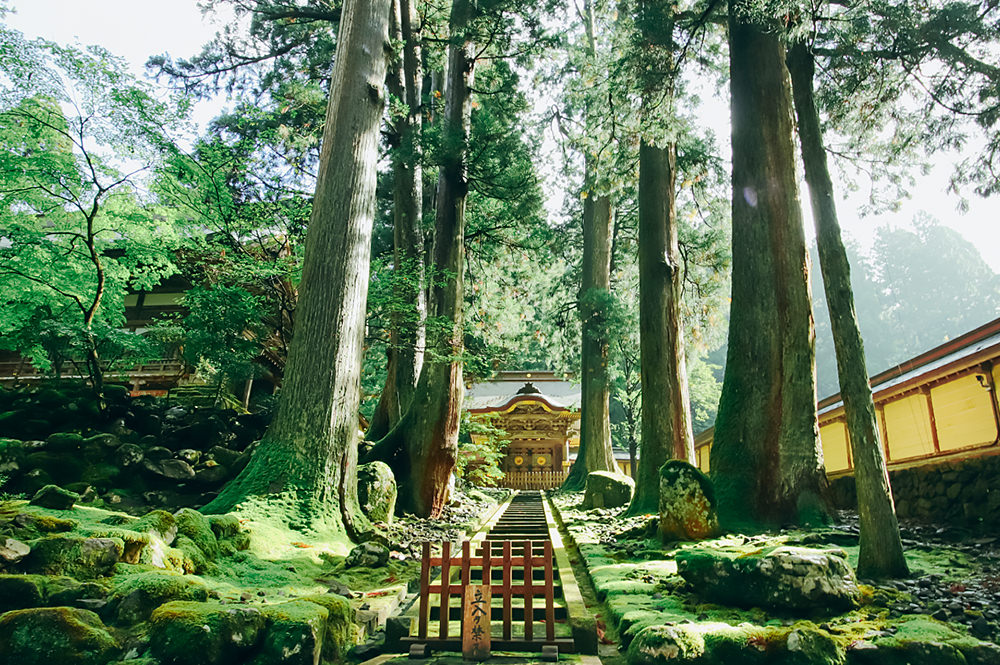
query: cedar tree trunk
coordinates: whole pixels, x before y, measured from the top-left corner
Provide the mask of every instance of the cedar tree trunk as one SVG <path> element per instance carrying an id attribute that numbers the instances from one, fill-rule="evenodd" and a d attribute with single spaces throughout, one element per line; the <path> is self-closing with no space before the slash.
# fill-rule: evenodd
<path id="1" fill-rule="evenodd" d="M 388 133 L 393 173 L 394 271 L 395 275 L 386 381 L 366 437 L 375 440 L 382 438 L 400 419 L 411 401 L 423 362 L 427 308 L 424 286 L 424 241 L 422 229 L 422 171 L 419 141 L 422 121 L 421 108 L 423 75 L 421 63 L 420 28 L 413 0 L 394 0 L 392 21 L 394 41 L 404 44 L 402 52 L 388 73 L 387 84 L 389 93 L 406 104 L 407 112 L 394 118 Z"/>
<path id="2" fill-rule="evenodd" d="M 582 322 L 581 377 L 581 434 L 578 455 L 563 486 L 569 489 L 582 489 L 590 472 L 617 470 L 613 457 L 610 428 L 609 401 L 610 394 L 608 365 L 609 343 L 607 336 L 606 310 L 610 296 L 610 274 L 613 227 L 610 197 L 591 190 L 584 201 L 583 226 L 584 231 L 582 285 L 579 304 Z"/>
<path id="3" fill-rule="evenodd" d="M 789 50 L 787 61 L 793 86 L 793 95 L 806 180 L 808 184 L 817 238 L 818 252 L 833 333 L 839 377 L 854 465 L 860 522 L 860 548 L 858 574 L 865 578 L 906 577 L 909 573 L 903 550 L 868 376 L 863 344 L 855 309 L 848 256 L 842 240 L 818 112 L 814 100 L 814 60 L 806 44 L 798 43 Z"/>
<path id="4" fill-rule="evenodd" d="M 453 0 L 450 22 L 452 42 L 449 46 L 445 98 L 442 159 L 439 172 L 433 254 L 433 265 L 437 275 L 431 290 L 430 308 L 433 316 L 446 323 L 447 330 L 435 336 L 408 409 L 399 422 L 372 450 L 366 459 L 386 459 L 401 482 L 398 506 L 422 517 L 438 517 L 447 502 L 449 481 L 456 461 L 459 426 L 464 388 L 462 377 L 463 325 L 464 223 L 467 192 L 467 149 L 471 108 L 470 89 L 473 80 L 474 48 L 466 35 L 475 8 L 469 0 Z"/>
<path id="5" fill-rule="evenodd" d="M 826 481 L 817 427 L 813 323 L 809 287 L 809 269 L 796 181 L 790 89 L 783 48 L 774 33 L 750 22 L 748 0 L 734 0 L 730 5 L 729 22 L 732 122 L 732 292 L 727 363 L 710 458 L 722 525 L 729 527 L 747 523 L 781 524 L 826 518 L 823 496 Z"/>
<path id="6" fill-rule="evenodd" d="M 659 505 L 659 468 L 671 457 L 695 464 L 695 458 L 680 307 L 682 282 L 675 208 L 676 146 L 672 143 L 661 149 L 642 141 L 639 154 L 639 230 L 638 239 L 641 376 L 642 398 L 641 425 L 641 450 L 636 477 L 636 491 L 629 508 L 629 514 L 656 513 Z"/>
<path id="7" fill-rule="evenodd" d="M 320 167 L 306 247 L 295 326 L 278 412 L 247 467 L 203 511 L 220 512 L 238 509 L 285 521 L 289 526 L 300 529 L 345 531 L 351 537 L 366 525 L 357 505 L 357 458 L 359 387 L 369 270 L 371 232 L 375 208 L 376 167 L 388 46 L 389 0 L 346 0 L 343 7 L 320 159 Z"/>

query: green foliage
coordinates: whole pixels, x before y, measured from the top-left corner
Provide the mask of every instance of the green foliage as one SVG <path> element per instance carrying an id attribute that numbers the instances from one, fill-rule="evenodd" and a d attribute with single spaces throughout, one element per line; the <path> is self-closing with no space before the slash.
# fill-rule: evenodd
<path id="1" fill-rule="evenodd" d="M 495 414 L 471 416 L 467 411 L 463 411 L 460 426 L 458 454 L 455 469 L 455 475 L 477 486 L 495 486 L 505 477 L 499 465 L 506 453 L 506 449 L 510 442 L 507 433 L 496 425 L 497 418 Z"/>
<path id="2" fill-rule="evenodd" d="M 169 347 L 176 347 L 187 362 L 196 368 L 205 379 L 213 379 L 221 384 L 225 380 L 238 381 L 254 378 L 256 366 L 253 361 L 260 354 L 262 327 L 262 310 L 260 298 L 238 287 L 216 285 L 212 286 L 194 286 L 186 292 L 182 302 L 186 312 L 160 322 L 154 328 L 156 336 Z"/>
<path id="3" fill-rule="evenodd" d="M 139 336 L 123 331 L 125 293 L 130 289 L 149 289 L 175 270 L 172 251 L 182 242 L 177 223 L 144 192 L 140 176 L 170 147 L 166 132 L 177 124 L 183 107 L 158 101 L 147 86 L 130 78 L 123 62 L 99 47 L 66 47 L 42 40 L 27 41 L 21 34 L 0 25 L 0 75 L 7 84 L 0 89 L 0 226 L 3 230 L 0 245 L 0 297 L 5 315 L 0 318 L 0 346 L 28 357 L 42 369 L 59 373 L 64 363 L 88 356 L 87 370 L 96 382 L 101 378 L 97 358 L 143 357 L 150 349 Z"/>

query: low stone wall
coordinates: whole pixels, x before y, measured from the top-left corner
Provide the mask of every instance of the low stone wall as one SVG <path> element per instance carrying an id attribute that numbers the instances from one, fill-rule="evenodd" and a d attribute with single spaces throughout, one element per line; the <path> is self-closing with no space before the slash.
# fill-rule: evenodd
<path id="1" fill-rule="evenodd" d="M 1000 527 L 1000 455 L 995 453 L 972 458 L 927 464 L 889 471 L 898 517 L 906 519 L 914 519 L 946 525 L 977 529 L 995 529 Z M 854 476 L 843 476 L 830 481 L 831 494 L 835 507 L 845 509 L 856 509 L 856 492 Z"/>

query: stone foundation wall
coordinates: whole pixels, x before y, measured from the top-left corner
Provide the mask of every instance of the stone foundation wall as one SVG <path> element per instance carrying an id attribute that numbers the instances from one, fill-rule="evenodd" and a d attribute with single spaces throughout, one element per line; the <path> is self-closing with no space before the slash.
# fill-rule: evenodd
<path id="1" fill-rule="evenodd" d="M 946 525 L 982 529 L 1000 529 L 1000 454 L 988 454 L 978 457 L 959 460 L 931 463 L 920 466 L 894 470 L 890 469 L 890 476 L 898 517 L 906 519 L 914 519 Z M 854 476 L 843 476 L 830 481 L 831 496 L 835 507 L 842 509 L 856 509 L 856 492 Z"/>

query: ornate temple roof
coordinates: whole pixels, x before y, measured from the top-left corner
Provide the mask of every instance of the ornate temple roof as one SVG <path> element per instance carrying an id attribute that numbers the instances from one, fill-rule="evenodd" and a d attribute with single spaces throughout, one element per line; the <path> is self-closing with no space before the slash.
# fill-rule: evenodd
<path id="1" fill-rule="evenodd" d="M 555 411 L 577 411 L 580 407 L 581 394 L 579 384 L 573 382 L 564 375 L 549 371 L 508 371 L 499 373 L 490 380 L 474 384 L 467 388 L 465 396 L 464 409 L 474 412 L 502 411 L 522 401 L 540 402 Z"/>

